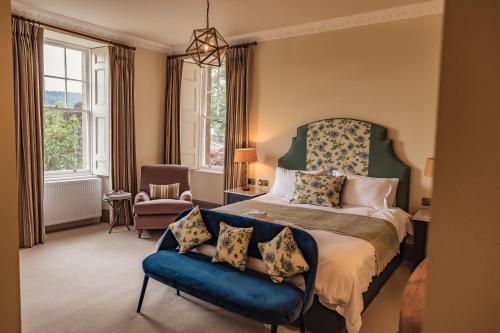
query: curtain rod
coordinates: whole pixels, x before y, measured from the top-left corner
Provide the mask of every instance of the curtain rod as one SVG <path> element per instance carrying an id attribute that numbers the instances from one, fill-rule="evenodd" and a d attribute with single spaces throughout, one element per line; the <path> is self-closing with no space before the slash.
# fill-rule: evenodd
<path id="1" fill-rule="evenodd" d="M 27 18 L 22 16 L 16 15 L 12 15 L 12 17 L 34 23 L 46 28 L 48 28 L 64 32 L 80 36 L 89 39 L 101 42 L 107 44 L 118 46 L 136 51 L 135 47 L 109 40 L 93 36 L 80 32 L 53 25 L 46 23 Z"/>
<path id="2" fill-rule="evenodd" d="M 230 48 L 239 48 L 251 46 L 257 45 L 257 42 L 251 42 L 247 43 L 243 43 L 228 47 Z M 167 59 L 186 58 L 190 56 L 187 54 L 178 54 L 174 55 L 169 55 L 168 54 Z"/>

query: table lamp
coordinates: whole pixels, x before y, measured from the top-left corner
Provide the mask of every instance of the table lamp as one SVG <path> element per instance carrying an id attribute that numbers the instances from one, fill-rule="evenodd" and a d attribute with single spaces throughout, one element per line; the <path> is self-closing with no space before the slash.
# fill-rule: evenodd
<path id="1" fill-rule="evenodd" d="M 248 171 L 248 163 L 257 161 L 257 157 L 255 148 L 239 148 L 235 150 L 234 158 L 234 162 L 237 163 L 246 163 L 246 168 L 244 176 L 244 184 L 242 184 L 242 190 L 247 191 L 249 190 L 248 183 L 247 173 Z"/>
<path id="2" fill-rule="evenodd" d="M 434 158 L 428 158 L 426 164 L 424 172 L 424 176 L 433 178 L 434 162 Z"/>

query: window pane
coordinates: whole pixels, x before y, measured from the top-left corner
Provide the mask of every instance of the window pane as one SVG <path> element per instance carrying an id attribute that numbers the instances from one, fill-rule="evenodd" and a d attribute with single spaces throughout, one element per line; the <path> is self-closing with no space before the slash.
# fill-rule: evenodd
<path id="1" fill-rule="evenodd" d="M 45 86 L 44 103 L 47 106 L 56 107 L 60 107 L 65 108 L 65 79 L 59 79 L 46 77 L 44 83 Z"/>
<path id="2" fill-rule="evenodd" d="M 46 108 L 44 115 L 44 167 L 45 171 L 59 171 L 64 170 L 75 171 L 88 168 L 84 163 L 84 152 L 86 149 L 83 142 L 85 130 L 84 126 L 86 114 L 71 112 L 67 112 L 61 110 Z"/>
<path id="3" fill-rule="evenodd" d="M 43 56 L 44 60 L 44 74 L 52 76 L 65 77 L 65 71 L 64 66 L 65 62 L 64 57 L 64 48 L 47 44 L 44 44 L 44 52 Z"/>
<path id="4" fill-rule="evenodd" d="M 79 81 L 75 81 L 67 80 L 67 108 L 70 108 L 79 110 L 86 109 L 86 102 L 85 104 L 86 99 L 84 93 L 84 86 L 83 82 Z"/>
<path id="5" fill-rule="evenodd" d="M 224 151 L 225 129 L 225 119 L 219 118 L 204 118 L 203 130 L 203 139 L 204 145 L 203 150 L 204 154 L 203 158 L 205 166 L 216 167 L 223 167 L 224 163 Z"/>
<path id="6" fill-rule="evenodd" d="M 83 80 L 84 78 L 83 74 L 84 72 L 83 62 L 84 52 L 78 50 L 70 49 L 66 49 L 66 58 L 67 74 L 67 78 L 79 80 Z"/>

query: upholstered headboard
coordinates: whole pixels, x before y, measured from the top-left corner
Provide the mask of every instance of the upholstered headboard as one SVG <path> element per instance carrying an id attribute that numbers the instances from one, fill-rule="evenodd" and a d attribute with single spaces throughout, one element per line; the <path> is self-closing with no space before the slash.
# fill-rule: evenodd
<path id="1" fill-rule="evenodd" d="M 403 163 L 394 152 L 392 141 L 387 138 L 387 129 L 375 124 L 358 120 L 343 118 L 333 118 L 313 122 L 302 126 L 297 129 L 297 136 L 292 139 L 292 144 L 288 152 L 278 160 L 278 165 L 286 169 L 303 170 L 313 170 L 327 168 L 334 168 L 361 175 L 385 178 L 398 178 L 399 182 L 396 199 L 396 205 L 408 212 L 409 207 L 410 167 Z"/>

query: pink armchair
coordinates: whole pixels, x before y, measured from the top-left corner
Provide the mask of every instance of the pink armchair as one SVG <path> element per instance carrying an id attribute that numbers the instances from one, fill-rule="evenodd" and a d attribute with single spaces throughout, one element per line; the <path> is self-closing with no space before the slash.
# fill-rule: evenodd
<path id="1" fill-rule="evenodd" d="M 179 213 L 185 209 L 193 207 L 192 198 L 190 187 L 189 168 L 185 166 L 175 165 L 144 165 L 141 169 L 141 174 L 140 191 L 135 197 L 133 210 L 134 220 L 134 224 L 140 238 L 144 229 L 166 229 Z M 172 199 L 161 199 L 151 200 L 149 194 L 149 184 L 172 184 L 179 183 L 181 188 L 179 188 L 180 196 L 178 200 Z"/>

